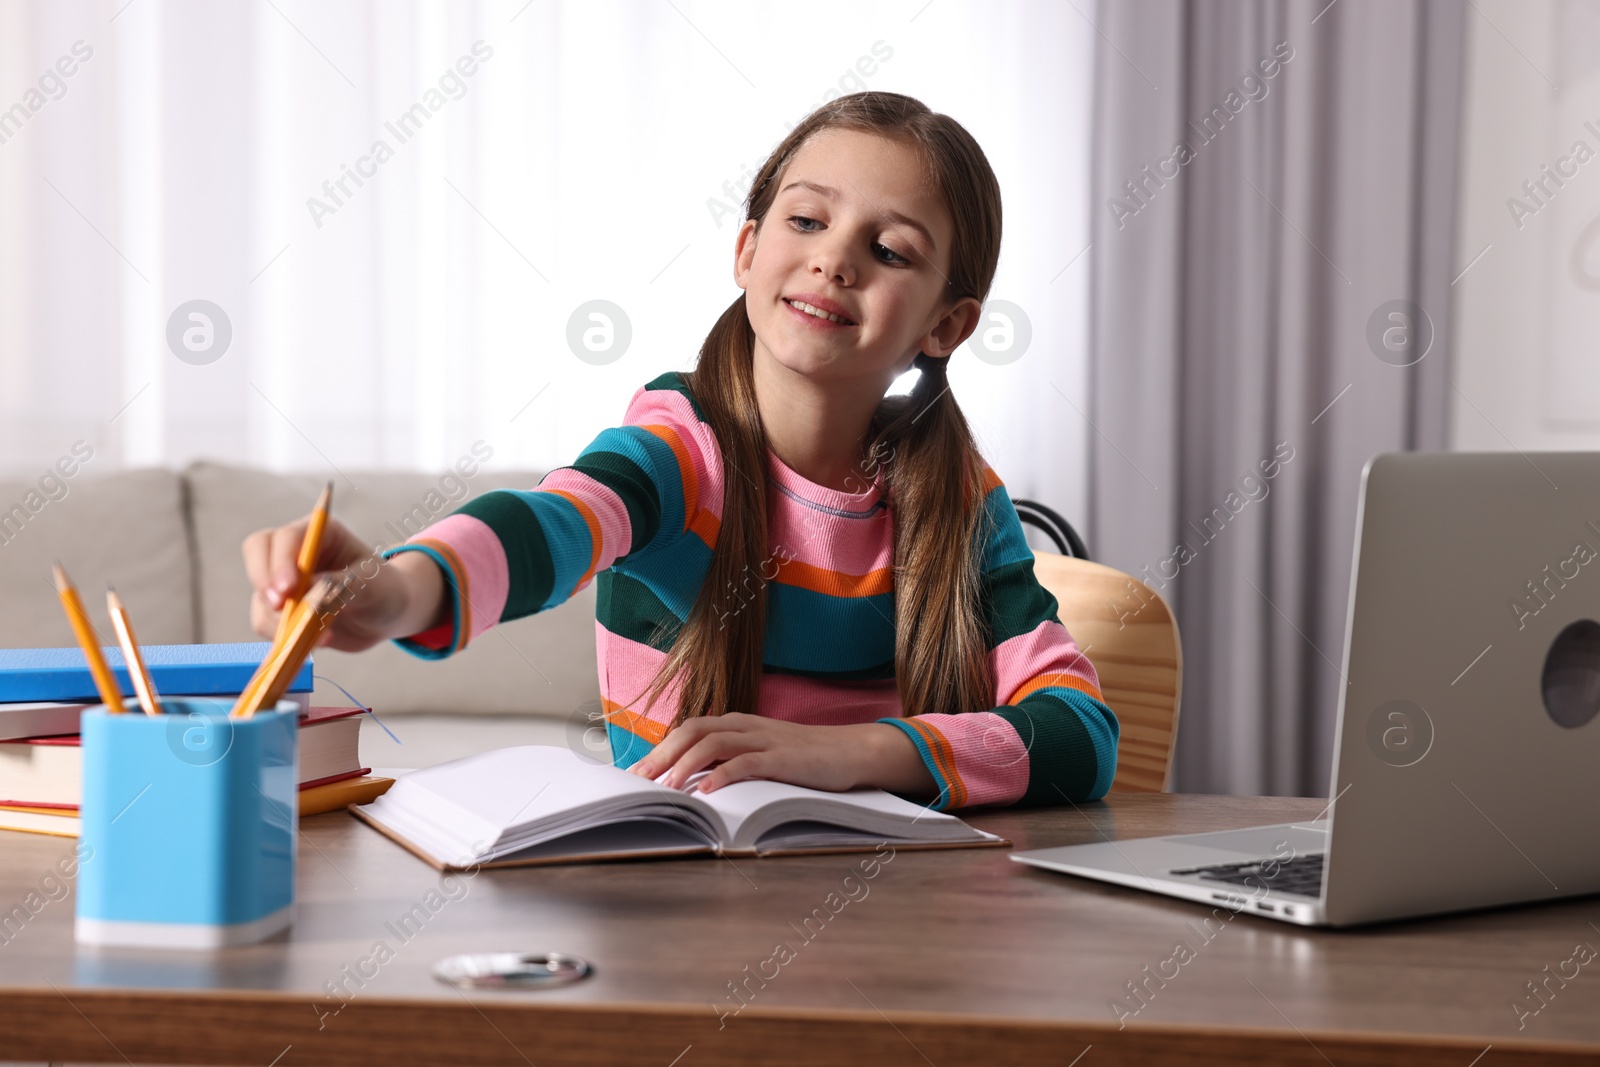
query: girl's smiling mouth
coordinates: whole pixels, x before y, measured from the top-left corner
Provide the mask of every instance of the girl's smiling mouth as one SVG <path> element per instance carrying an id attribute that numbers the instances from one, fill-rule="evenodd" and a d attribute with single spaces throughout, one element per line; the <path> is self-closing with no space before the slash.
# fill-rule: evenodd
<path id="1" fill-rule="evenodd" d="M 783 302 L 797 315 L 820 327 L 841 326 L 857 326 L 856 322 L 851 319 L 835 306 L 826 308 L 801 298 L 783 298 Z"/>

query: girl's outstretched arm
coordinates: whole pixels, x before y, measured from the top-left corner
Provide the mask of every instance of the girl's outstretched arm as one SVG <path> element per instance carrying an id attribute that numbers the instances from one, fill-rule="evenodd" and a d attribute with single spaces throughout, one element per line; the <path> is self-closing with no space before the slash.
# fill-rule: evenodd
<path id="1" fill-rule="evenodd" d="M 597 574 L 628 557 L 672 549 L 716 523 L 700 504 L 699 482 L 703 477 L 694 462 L 715 444 L 701 439 L 710 431 L 688 410 L 681 392 L 662 385 L 667 375 L 634 393 L 622 425 L 603 431 L 570 465 L 548 473 L 535 490 L 498 489 L 485 492 L 382 555 L 384 561 L 404 552 L 430 556 L 444 576 L 448 605 L 438 625 L 394 640 L 420 658 L 439 659 L 454 654 L 493 626 L 557 606 L 591 583 Z"/>

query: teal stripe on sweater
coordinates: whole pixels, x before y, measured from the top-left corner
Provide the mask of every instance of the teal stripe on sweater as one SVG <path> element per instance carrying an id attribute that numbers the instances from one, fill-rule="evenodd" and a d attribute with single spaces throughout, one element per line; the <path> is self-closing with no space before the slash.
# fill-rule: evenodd
<path id="1" fill-rule="evenodd" d="M 610 722 L 605 725 L 612 752 L 613 766 L 626 769 L 650 753 L 655 746 L 645 739 Z"/>
<path id="2" fill-rule="evenodd" d="M 635 556 L 613 564 L 612 571 L 626 576 L 643 585 L 680 620 L 687 619 L 710 564 L 712 550 L 696 536 L 686 536 L 661 544 L 642 557 Z M 607 620 L 602 617 L 601 622 L 611 628 Z"/>
<path id="3" fill-rule="evenodd" d="M 892 592 L 866 597 L 839 597 L 774 582 L 767 585 L 768 619 L 763 660 L 776 668 L 812 672 L 841 672 L 864 671 L 893 660 L 895 644 L 894 623 L 894 601 Z"/>
<path id="4" fill-rule="evenodd" d="M 1033 561 L 1033 554 L 1026 541 L 1023 527 L 1005 487 L 999 484 L 986 494 L 983 505 L 990 535 L 984 547 L 982 570 L 988 572 L 1023 561 Z"/>
<path id="5" fill-rule="evenodd" d="M 653 539 L 642 551 L 682 537 L 685 525 L 685 500 L 681 474 L 675 453 L 665 441 L 645 429 L 635 426 L 621 426 L 605 429 L 580 454 L 580 460 L 598 453 L 612 453 L 632 462 L 646 474 L 655 487 L 659 510 L 659 526 Z"/>

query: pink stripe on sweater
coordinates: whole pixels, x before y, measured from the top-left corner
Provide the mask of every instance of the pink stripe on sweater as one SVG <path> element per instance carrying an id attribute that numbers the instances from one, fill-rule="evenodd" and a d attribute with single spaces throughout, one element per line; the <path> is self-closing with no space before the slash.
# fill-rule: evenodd
<path id="1" fill-rule="evenodd" d="M 1037 675 L 1047 673 L 1069 673 L 1085 679 L 1099 689 L 1098 676 L 1091 662 L 1079 651 L 1075 642 L 1062 624 L 1053 620 L 1046 620 L 1033 631 L 1010 638 L 990 652 L 995 669 L 998 705 L 1006 704 L 1021 685 Z"/>
<path id="2" fill-rule="evenodd" d="M 644 701 L 645 693 L 667 655 L 649 646 L 611 633 L 597 619 L 595 626 L 598 668 L 602 698 L 630 709 L 656 722 L 669 723 L 675 716 L 682 684 L 675 678 L 667 687 L 660 698 L 646 710 Z"/>
<path id="3" fill-rule="evenodd" d="M 900 715 L 900 703 L 894 680 L 867 682 L 834 682 L 783 674 L 763 674 L 758 709 L 738 709 L 781 720 L 818 725 L 851 725 Z M 644 714 L 642 695 L 666 657 L 661 651 L 612 633 L 596 622 L 596 641 L 603 698 Z M 680 687 L 675 681 L 665 692 L 664 699 L 649 710 L 646 718 L 663 723 L 670 722 L 676 710 Z"/>
<path id="4" fill-rule="evenodd" d="M 569 468 L 562 468 L 549 473 L 539 484 L 538 490 L 561 490 L 572 494 L 585 502 L 594 513 L 601 526 L 601 542 L 598 558 L 592 570 L 596 574 L 610 567 L 617 558 L 629 549 L 632 538 L 631 522 L 624 502 L 614 491 L 583 472 Z M 583 582 L 576 587 L 574 592 L 585 587 L 589 582 Z"/>
<path id="5" fill-rule="evenodd" d="M 1029 778 L 1028 749 L 1011 724 L 993 712 L 974 712 L 965 714 L 936 713 L 916 716 L 917 720 L 934 728 L 948 740 L 956 759 L 956 771 L 967 792 L 962 806 L 1013 803 L 1025 794 Z"/>
<path id="6" fill-rule="evenodd" d="M 847 725 L 870 722 L 885 717 L 899 717 L 901 709 L 897 688 L 893 680 L 862 682 L 833 682 L 786 674 L 764 674 L 761 685 L 761 714 L 775 719 L 817 725 Z"/>
<path id="7" fill-rule="evenodd" d="M 428 538 L 443 541 L 455 550 L 467 572 L 467 588 L 471 598 L 466 619 L 466 643 L 497 624 L 505 607 L 509 590 L 508 566 L 502 545 L 490 527 L 477 518 L 464 514 L 451 514 L 418 533 L 411 541 Z"/>
<path id="8" fill-rule="evenodd" d="M 891 514 L 883 510 L 867 518 L 851 521 L 851 537 L 835 537 L 837 518 L 820 523 L 821 516 L 814 510 L 774 490 L 769 493 L 769 541 L 773 556 L 778 559 L 793 559 L 822 568 L 856 576 L 892 566 L 893 531 Z"/>
<path id="9" fill-rule="evenodd" d="M 852 513 L 869 511 L 878 501 L 883 493 L 882 467 L 873 468 L 864 464 L 848 477 L 849 491 L 835 490 L 811 481 L 793 470 L 769 449 L 769 466 L 772 479 L 780 486 L 825 508 Z"/>

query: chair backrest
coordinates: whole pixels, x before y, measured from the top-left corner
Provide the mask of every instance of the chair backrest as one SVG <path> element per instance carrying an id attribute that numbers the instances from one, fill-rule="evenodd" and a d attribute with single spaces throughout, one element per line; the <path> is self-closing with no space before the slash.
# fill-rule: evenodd
<path id="1" fill-rule="evenodd" d="M 1105 702 L 1117 715 L 1120 727 L 1117 768 L 1111 790 L 1118 792 L 1164 792 L 1169 786 L 1182 680 L 1182 655 L 1177 623 L 1167 603 L 1145 583 L 1110 566 L 1047 552 L 1035 552 L 1035 575 L 1057 601 L 1060 620 L 1096 668 Z"/>

